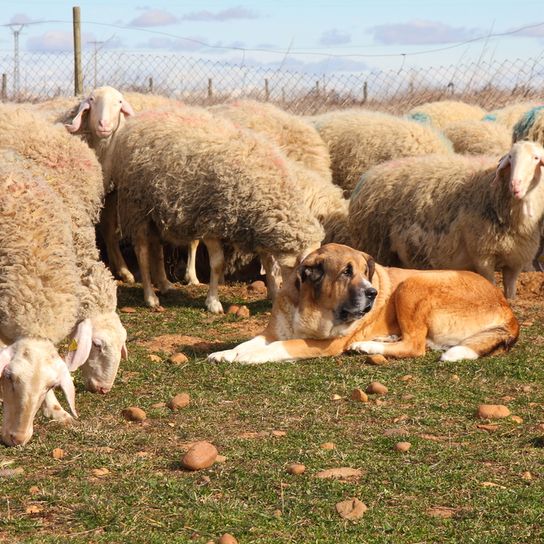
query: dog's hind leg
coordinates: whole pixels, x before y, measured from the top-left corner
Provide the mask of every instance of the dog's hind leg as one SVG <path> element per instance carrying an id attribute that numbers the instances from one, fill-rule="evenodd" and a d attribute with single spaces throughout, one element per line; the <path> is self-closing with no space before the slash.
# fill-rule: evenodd
<path id="1" fill-rule="evenodd" d="M 480 331 L 462 341 L 459 345 L 454 346 L 441 355 L 441 360 L 448 361 L 456 361 L 466 359 L 476 359 L 482 356 L 507 350 L 516 342 L 519 331 L 519 326 L 516 321 L 512 320 L 511 322 L 503 326 L 494 327 Z"/>

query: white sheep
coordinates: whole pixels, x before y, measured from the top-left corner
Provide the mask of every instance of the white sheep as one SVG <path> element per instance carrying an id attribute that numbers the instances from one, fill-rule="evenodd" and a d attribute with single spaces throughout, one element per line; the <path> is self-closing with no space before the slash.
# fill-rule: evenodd
<path id="1" fill-rule="evenodd" d="M 353 109 L 355 110 L 334 111 L 310 118 L 322 138 L 328 146 L 331 159 L 333 182 L 344 189 L 344 195 L 349 196 L 362 174 L 372 166 L 394 158 L 435 153 L 451 153 L 451 143 L 441 134 L 423 125 L 383 113 Z"/>
<path id="2" fill-rule="evenodd" d="M 506 127 L 500 124 L 488 121 L 478 121 L 471 120 L 467 121 L 459 121 L 446 126 L 443 130 L 444 135 L 452 142 L 454 151 L 459 154 L 478 155 L 484 154 L 501 156 L 507 152 L 511 146 L 511 133 Z"/>
<path id="3" fill-rule="evenodd" d="M 55 126 L 24 108 L 3 104 L 0 108 L 0 148 L 10 149 L 28 159 L 27 169 L 35 175 L 46 180 L 62 200 L 68 211 L 67 219 L 71 226 L 75 251 L 75 262 L 80 273 L 81 282 L 79 290 L 80 304 L 78 315 L 78 326 L 74 331 L 79 349 L 78 353 L 71 352 L 68 358 L 72 371 L 81 365 L 86 387 L 92 391 L 107 392 L 112 387 L 122 355 L 126 353 L 125 341 L 126 333 L 116 312 L 116 283 L 99 259 L 95 238 L 95 225 L 98 221 L 104 194 L 104 184 L 100 166 L 93 152 L 80 140 L 69 136 L 61 125 Z"/>
<path id="4" fill-rule="evenodd" d="M 462 101 L 444 100 L 442 101 L 428 102 L 413 108 L 406 114 L 407 118 L 433 127 L 437 129 L 444 129 L 446 126 L 458 121 L 479 120 L 486 114 L 485 110 L 479 106 L 472 104 L 468 104 Z"/>
<path id="5" fill-rule="evenodd" d="M 432 156 L 408 158 L 390 162 L 374 167 L 363 176 L 351 199 L 349 223 L 353 247 L 372 254 L 381 264 L 427 269 L 466 269 L 476 271 L 493 282 L 495 270 L 502 270 L 505 294 L 509 298 L 515 298 L 517 278 L 523 266 L 533 258 L 539 246 L 540 222 L 544 213 L 544 185 L 541 181 L 544 150 L 539 144 L 524 141 L 514 144 L 508 154 L 501 159 L 498 168 L 494 157 Z"/>
<path id="6" fill-rule="evenodd" d="M 32 437 L 34 416 L 44 400 L 46 414 L 62 421 L 66 412 L 54 408 L 58 405 L 52 388 L 60 384 L 66 396 L 71 410 L 75 416 L 75 390 L 67 366 L 59 357 L 55 345 L 68 335 L 75 323 L 79 304 L 77 293 L 79 285 L 79 273 L 76 267 L 71 231 L 64 205 L 45 181 L 29 172 L 30 161 L 10 150 L 0 149 L 0 288 L 0 343 L 7 346 L 0 350 L 0 370 L 3 404 L 2 440 L 9 446 L 25 444 Z"/>
<path id="7" fill-rule="evenodd" d="M 510 131 L 512 131 L 515 125 L 523 116 L 527 112 L 536 107 L 543 105 L 542 101 L 532 101 L 526 102 L 509 104 L 501 108 L 493 110 L 486 114 L 482 119 L 484 121 L 491 121 L 506 127 Z"/>

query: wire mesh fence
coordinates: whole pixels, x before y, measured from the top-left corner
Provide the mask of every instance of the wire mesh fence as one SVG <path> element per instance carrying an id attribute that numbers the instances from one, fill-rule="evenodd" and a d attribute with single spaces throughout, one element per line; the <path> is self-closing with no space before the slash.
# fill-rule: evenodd
<path id="1" fill-rule="evenodd" d="M 330 109 L 358 106 L 397 113 L 404 112 L 412 107 L 431 100 L 452 99 L 476 103 L 489 110 L 514 101 L 540 99 L 544 94 L 544 58 L 523 59 L 423 68 L 405 68 L 387 71 L 371 70 L 356 73 L 340 72 L 324 74 L 307 73 L 247 64 L 239 64 L 190 58 L 176 54 L 152 54 L 112 51 L 83 52 L 84 89 L 89 90 L 100 85 L 110 85 L 120 89 L 161 94 L 177 98 L 189 104 L 207 105 L 222 102 L 234 98 L 250 98 L 273 102 L 290 111 L 301 114 L 311 114 Z M 74 94 L 73 53 L 24 53 L 20 55 L 16 66 L 12 54 L 0 54 L 0 72 L 2 76 L 1 98 L 5 100 L 37 101 Z"/>

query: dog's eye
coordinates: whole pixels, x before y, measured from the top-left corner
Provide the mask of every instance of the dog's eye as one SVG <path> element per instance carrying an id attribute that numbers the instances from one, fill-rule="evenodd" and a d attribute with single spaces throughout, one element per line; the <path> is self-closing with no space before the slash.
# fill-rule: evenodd
<path id="1" fill-rule="evenodd" d="M 353 276 L 353 267 L 351 263 L 346 266 L 347 267 L 343 270 L 342 274 L 347 277 L 350 278 L 354 277 Z"/>

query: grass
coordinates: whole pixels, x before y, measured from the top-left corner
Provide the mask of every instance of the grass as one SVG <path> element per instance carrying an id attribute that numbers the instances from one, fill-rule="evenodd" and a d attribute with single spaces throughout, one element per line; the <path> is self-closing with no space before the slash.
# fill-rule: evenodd
<path id="1" fill-rule="evenodd" d="M 24 448 L 2 449 L 0 463 L 6 468 L 24 467 L 24 473 L 0 479 L 0 541 L 39 543 L 155 543 L 216 541 L 225 531 L 234 534 L 240 543 L 491 543 L 544 541 L 544 493 L 542 461 L 544 450 L 544 391 L 542 302 L 529 299 L 515 308 L 523 325 L 520 341 L 509 354 L 475 361 L 442 364 L 432 352 L 423 358 L 393 361 L 381 368 L 364 364 L 365 357 L 353 355 L 292 363 L 251 366 L 206 363 L 206 353 L 251 337 L 267 321 L 268 303 L 256 296 L 248 296 L 243 285 L 222 289 L 225 304 L 247 302 L 253 317 L 243 321 L 230 316 L 210 316 L 202 308 L 206 288 L 181 288 L 164 302 L 165 312 L 155 314 L 142 306 L 140 288 L 120 288 L 120 306 L 134 306 L 137 313 L 121 314 L 128 331 L 130 360 L 123 364 L 113 391 L 105 397 L 85 392 L 77 375 L 79 423 L 69 429 L 45 421 L 41 415 L 36 418 L 34 439 Z M 206 470 L 192 473 L 181 469 L 180 460 L 189 443 L 197 440 L 210 440 L 227 459 Z M 478 403 L 505 403 L 523 422 L 499 420 L 497 430 L 490 432 L 478 428 L 474 413 Z M 368 512 L 357 522 L 343 521 L 335 511 L 335 503 L 356 496 L 368 506 Z M 376 379 L 389 387 L 388 395 L 365 404 L 350 400 L 351 391 Z M 347 482 L 317 479 L 314 475 L 320 470 L 343 466 L 360 468 L 362 478 Z M 191 405 L 176 412 L 155 405 L 184 390 L 191 394 Z M 119 412 L 132 404 L 144 408 L 149 418 L 142 425 L 124 421 Z M 174 365 L 166 361 L 172 346 L 190 356 L 187 364 Z M 292 477 L 284 468 L 290 461 L 306 464 L 306 474 Z M 409 440 L 413 447 L 404 455 L 394 450 L 398 440 Z M 52 449 L 63 448 L 63 459 L 53 459 Z M 334 442 L 334 450 L 320 449 L 323 442 Z M 110 472 L 98 477 L 92 471 L 104 467 Z M 160 356 L 157 363 L 149 359 L 151 353 Z M 169 344 L 167 335 L 181 335 Z M 523 472 L 531 472 L 532 480 L 522 478 Z"/>

